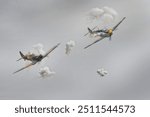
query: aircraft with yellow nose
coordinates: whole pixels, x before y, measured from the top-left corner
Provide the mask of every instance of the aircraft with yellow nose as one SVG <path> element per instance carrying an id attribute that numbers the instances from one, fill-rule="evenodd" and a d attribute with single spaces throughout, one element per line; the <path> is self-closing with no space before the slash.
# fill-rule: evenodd
<path id="1" fill-rule="evenodd" d="M 85 49 L 89 47 L 103 39 L 107 37 L 108 37 L 110 41 L 111 39 L 111 35 L 112 37 L 113 33 L 117 28 L 125 19 L 126 18 L 125 16 L 122 20 L 111 29 L 112 28 L 108 29 L 104 29 L 92 31 L 96 28 L 90 29 L 89 27 L 88 30 L 89 31 L 86 35 L 85 33 L 85 37 L 89 32 L 91 35 L 99 36 L 100 38 L 95 41 L 91 44 L 90 44 L 83 49 Z"/>

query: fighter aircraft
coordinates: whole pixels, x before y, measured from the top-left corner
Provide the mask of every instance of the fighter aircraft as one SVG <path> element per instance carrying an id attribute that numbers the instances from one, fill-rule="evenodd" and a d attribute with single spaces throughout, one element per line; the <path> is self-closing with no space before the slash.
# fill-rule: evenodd
<path id="1" fill-rule="evenodd" d="M 26 60 L 31 61 L 31 63 L 24 67 L 18 70 L 13 73 L 14 74 L 23 70 L 33 65 L 34 65 L 42 60 L 46 57 L 55 49 L 61 44 L 59 43 L 52 48 L 46 53 L 43 55 L 39 54 L 41 55 L 30 54 L 24 55 L 21 51 L 19 52 L 22 58 L 22 59 Z M 21 60 L 21 58 L 17 60 L 17 61 Z"/>
<path id="2" fill-rule="evenodd" d="M 88 30 L 91 35 L 95 35 L 101 37 L 95 41 L 91 44 L 90 44 L 83 49 L 85 49 L 89 47 L 103 39 L 107 37 L 109 37 L 109 40 L 111 40 L 111 36 L 113 35 L 113 31 L 115 31 L 119 25 L 123 22 L 123 19 L 124 21 L 126 17 L 124 17 L 119 23 L 112 28 L 108 29 L 104 29 L 93 31 L 96 27 L 95 27 L 92 29 L 88 28 Z M 87 34 L 89 33 L 85 34 L 85 37 Z"/>

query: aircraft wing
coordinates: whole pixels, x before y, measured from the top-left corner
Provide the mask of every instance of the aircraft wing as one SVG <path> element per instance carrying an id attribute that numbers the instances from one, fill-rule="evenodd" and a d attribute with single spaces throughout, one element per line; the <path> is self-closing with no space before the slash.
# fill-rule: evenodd
<path id="1" fill-rule="evenodd" d="M 19 61 L 23 58 L 20 58 L 15 61 Z"/>
<path id="2" fill-rule="evenodd" d="M 33 62 L 29 64 L 22 68 L 18 70 L 13 73 L 14 74 L 23 70 L 37 63 L 35 62 Z"/>
<path id="3" fill-rule="evenodd" d="M 44 59 L 47 55 L 48 57 L 48 53 L 49 54 L 61 44 L 59 42 L 58 44 L 49 50 L 43 57 Z"/>
<path id="4" fill-rule="evenodd" d="M 106 37 L 102 37 L 92 43 L 85 47 L 83 48 L 86 49 L 96 43 L 100 41 Z"/>
<path id="5" fill-rule="evenodd" d="M 123 19 L 124 21 L 126 17 L 124 17 L 118 24 L 114 26 L 112 30 L 113 30 L 113 31 L 117 29 L 117 28 L 123 21 Z"/>

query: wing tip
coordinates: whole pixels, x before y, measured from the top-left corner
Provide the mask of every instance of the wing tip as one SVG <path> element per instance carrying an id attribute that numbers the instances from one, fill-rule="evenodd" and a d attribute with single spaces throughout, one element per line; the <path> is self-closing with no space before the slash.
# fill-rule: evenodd
<path id="1" fill-rule="evenodd" d="M 123 17 L 122 21 L 126 19 L 126 17 Z"/>
<path id="2" fill-rule="evenodd" d="M 58 43 L 57 46 L 58 46 L 62 43 Z"/>
<path id="3" fill-rule="evenodd" d="M 86 46 L 86 47 L 83 48 L 86 49 L 90 46 Z"/>
<path id="4" fill-rule="evenodd" d="M 19 71 L 16 71 L 12 73 L 13 75 L 17 73 Z"/>

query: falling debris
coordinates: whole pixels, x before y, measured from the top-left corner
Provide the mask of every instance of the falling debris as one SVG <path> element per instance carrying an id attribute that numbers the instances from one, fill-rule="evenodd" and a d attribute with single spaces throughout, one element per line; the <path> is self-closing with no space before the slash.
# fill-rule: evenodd
<path id="1" fill-rule="evenodd" d="M 66 52 L 65 52 L 68 56 L 72 50 L 72 49 L 75 45 L 75 41 L 70 40 L 70 41 L 66 43 Z"/>
<path id="2" fill-rule="evenodd" d="M 106 6 L 102 8 L 95 8 L 91 9 L 88 16 L 89 16 L 89 20 L 94 21 L 95 20 L 99 20 L 105 23 L 109 23 L 113 21 L 117 18 L 118 14 L 114 9 Z"/>
<path id="3" fill-rule="evenodd" d="M 109 73 L 105 70 L 103 69 L 105 68 L 101 68 L 97 70 L 97 73 L 103 77 L 104 76 L 108 74 Z"/>
<path id="4" fill-rule="evenodd" d="M 42 67 L 44 68 L 40 68 L 39 72 L 42 78 L 50 77 L 56 74 L 55 73 L 55 72 L 50 70 L 49 67 Z"/>

